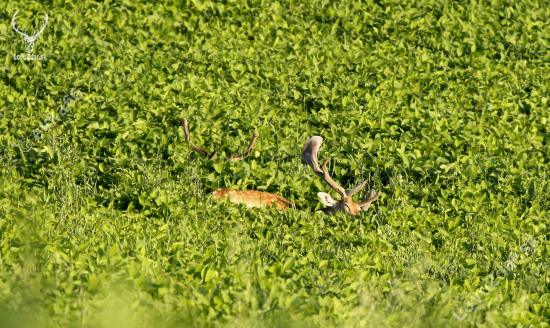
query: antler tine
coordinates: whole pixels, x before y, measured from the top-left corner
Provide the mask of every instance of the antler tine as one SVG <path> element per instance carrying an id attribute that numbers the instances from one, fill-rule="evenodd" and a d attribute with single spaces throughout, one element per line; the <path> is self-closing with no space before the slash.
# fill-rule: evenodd
<path id="1" fill-rule="evenodd" d="M 319 136 L 313 136 L 306 142 L 303 148 L 302 155 L 302 163 L 308 165 L 312 168 L 314 172 L 321 172 L 319 167 L 317 157 L 318 159 L 318 150 L 323 142 L 323 138 Z"/>
<path id="2" fill-rule="evenodd" d="M 34 33 L 33 36 L 33 37 L 38 35 L 42 33 L 46 26 L 48 22 L 49 17 L 48 16 L 46 13 L 45 16 L 46 18 L 44 23 L 41 29 L 38 33 Z"/>
<path id="3" fill-rule="evenodd" d="M 351 190 L 347 191 L 346 192 L 348 197 L 351 197 L 356 193 L 365 187 L 366 184 L 368 183 L 369 179 L 366 179 L 362 184 Z"/>
<path id="4" fill-rule="evenodd" d="M 252 151 L 256 141 L 259 135 L 257 132 L 254 132 L 253 136 L 247 149 L 243 155 L 236 155 L 232 156 L 231 153 L 229 159 L 231 162 L 238 160 L 241 160 L 247 157 L 251 154 Z"/>
<path id="5" fill-rule="evenodd" d="M 190 139 L 190 134 L 188 124 L 188 120 L 184 117 L 183 122 L 184 131 L 186 136 L 186 142 L 195 150 L 216 163 L 214 157 L 217 152 L 216 150 L 211 154 L 195 145 Z M 255 144 L 259 135 L 256 131 L 254 133 L 247 149 L 243 155 L 232 155 L 231 151 L 228 159 L 232 162 L 237 160 L 241 160 L 249 156 L 252 152 Z"/>
<path id="6" fill-rule="evenodd" d="M 375 194 L 375 190 L 373 188 L 367 195 L 364 200 L 358 203 L 359 206 L 363 206 L 371 203 L 377 199 L 381 194 L 381 191 Z"/>
<path id="7" fill-rule="evenodd" d="M 188 122 L 186 118 L 183 119 L 183 124 L 184 130 L 186 137 L 186 142 L 196 151 L 213 161 L 216 161 L 213 158 L 216 153 L 216 151 L 215 151 L 211 154 L 195 145 L 190 139 L 190 133 L 189 131 Z"/>
<path id="8" fill-rule="evenodd" d="M 322 179 L 332 188 L 337 192 L 344 198 L 348 196 L 345 189 L 332 179 L 326 167 L 327 163 L 331 160 L 328 157 L 323 163 L 321 167 L 322 168 L 323 174 Z"/>
<path id="9" fill-rule="evenodd" d="M 304 146 L 302 153 L 302 163 L 309 165 L 313 169 L 314 173 L 327 183 L 330 187 L 340 194 L 342 198 L 347 197 L 346 190 L 339 185 L 331 178 L 326 166 L 330 159 L 331 158 L 326 159 L 321 166 L 322 170 L 319 168 L 318 161 L 318 150 L 323 142 L 323 138 L 319 136 L 314 136 L 308 140 Z"/>
<path id="10" fill-rule="evenodd" d="M 12 26 L 16 32 L 22 35 L 26 36 L 26 33 L 21 33 L 23 32 L 19 31 L 16 25 L 16 24 L 15 20 L 19 17 L 17 17 L 18 12 L 17 10 L 12 19 Z"/>

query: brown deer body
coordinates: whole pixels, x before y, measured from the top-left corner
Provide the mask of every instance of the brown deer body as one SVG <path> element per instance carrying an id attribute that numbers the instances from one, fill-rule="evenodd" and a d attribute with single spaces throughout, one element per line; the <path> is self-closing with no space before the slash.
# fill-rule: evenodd
<path id="1" fill-rule="evenodd" d="M 280 196 L 274 194 L 252 190 L 239 191 L 234 189 L 222 188 L 214 191 L 213 194 L 214 199 L 219 200 L 220 198 L 229 197 L 230 202 L 239 204 L 242 203 L 251 208 L 256 207 L 270 207 L 275 206 L 276 209 L 285 210 L 292 206 L 292 203 L 286 199 Z"/>

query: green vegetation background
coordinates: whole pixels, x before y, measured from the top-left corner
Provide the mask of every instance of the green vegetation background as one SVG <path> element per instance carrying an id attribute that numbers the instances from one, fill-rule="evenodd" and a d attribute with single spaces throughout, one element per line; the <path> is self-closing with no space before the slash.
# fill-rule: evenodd
<path id="1" fill-rule="evenodd" d="M 57 1 L 3 1 L 0 6 L 0 327 L 320 326 L 383 327 L 546 327 L 550 318 L 549 164 L 550 8 L 548 1 L 286 1 Z M 259 210 L 211 200 L 208 193 L 219 186 L 275 192 L 303 206 L 320 207 L 317 192 L 330 190 L 300 160 L 302 144 L 314 134 L 324 137 L 320 158 L 331 157 L 330 172 L 344 187 L 351 187 L 370 177 L 370 184 L 356 198 L 360 199 L 372 188 L 383 191 L 381 198 L 358 218 L 325 216 L 296 211 Z M 184 139 L 181 119 L 189 118 L 194 141 L 208 150 L 218 149 L 220 158 L 232 151 L 244 151 L 254 130 L 261 135 L 253 156 L 240 163 L 197 161 Z M 39 26 L 45 12 L 51 19 L 37 40 L 34 55 L 46 54 L 46 61 L 15 61 L 13 55 L 25 53 L 23 38 L 12 30 L 11 17 L 19 10 L 18 26 L 29 31 Z M 73 88 L 83 92 L 84 97 L 36 141 L 32 133 L 56 110 Z M 478 293 L 479 303 L 470 298 L 512 255 L 522 259 L 489 295 Z M 526 252 L 521 247 L 530 236 L 537 242 Z M 27 137 L 28 151 L 14 142 Z M 461 324 L 450 312 L 466 316 Z M 462 305 L 476 307 L 467 315 Z"/>

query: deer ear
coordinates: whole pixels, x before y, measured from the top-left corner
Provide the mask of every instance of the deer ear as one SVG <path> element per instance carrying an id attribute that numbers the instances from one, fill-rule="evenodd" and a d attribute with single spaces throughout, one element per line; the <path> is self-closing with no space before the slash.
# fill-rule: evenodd
<path id="1" fill-rule="evenodd" d="M 337 203 L 336 202 L 328 193 L 320 192 L 319 191 L 318 195 L 321 200 L 325 206 L 332 206 Z"/>

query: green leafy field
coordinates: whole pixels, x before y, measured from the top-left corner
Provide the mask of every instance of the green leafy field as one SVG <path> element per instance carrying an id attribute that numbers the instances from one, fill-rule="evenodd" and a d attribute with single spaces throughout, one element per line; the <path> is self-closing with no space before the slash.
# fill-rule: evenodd
<path id="1" fill-rule="evenodd" d="M 549 103 L 550 93 L 550 7 L 547 1 L 366 1 L 165 1 L 3 1 L 0 8 L 0 327 L 381 327 L 547 327 L 550 320 L 550 263 L 549 258 L 550 154 Z M 304 207 L 321 208 L 316 193 L 330 190 L 300 159 L 303 143 L 314 134 L 324 137 L 319 159 L 331 157 L 330 174 L 347 189 L 370 177 L 369 185 L 354 198 L 362 199 L 370 189 L 382 190 L 382 196 L 360 217 L 312 215 L 310 211 L 257 209 L 212 200 L 209 195 L 216 188 L 254 189 L 276 193 Z M 20 29 L 38 29 L 46 12 L 50 22 L 36 41 L 33 55 L 47 55 L 46 61 L 15 60 L 13 56 L 26 53 L 23 38 L 12 29 L 11 20 L 17 10 Z M 185 142 L 181 119 L 189 118 L 193 140 L 201 147 L 218 150 L 217 164 L 198 158 Z M 254 131 L 261 134 L 253 155 L 241 162 L 221 161 L 231 151 L 244 152 Z M 63 117 L 56 111 L 70 91 L 83 93 Z M 60 119 L 44 125 L 47 115 Z"/>

